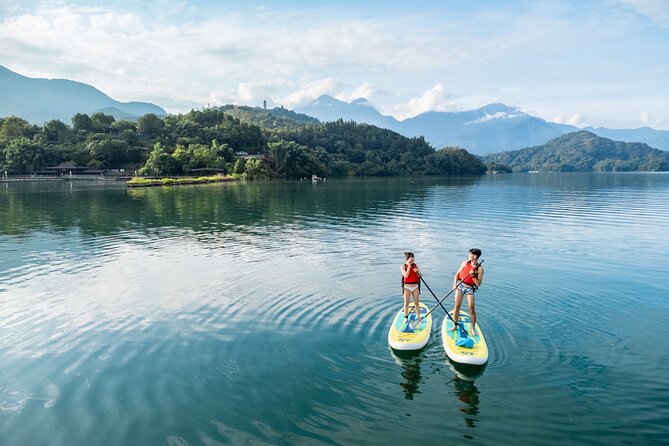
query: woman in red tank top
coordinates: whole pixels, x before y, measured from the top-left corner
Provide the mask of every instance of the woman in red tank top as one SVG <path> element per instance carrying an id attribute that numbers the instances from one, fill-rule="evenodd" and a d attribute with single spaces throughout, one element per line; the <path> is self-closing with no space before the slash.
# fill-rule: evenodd
<path id="1" fill-rule="evenodd" d="M 405 320 L 408 320 L 409 314 L 409 303 L 412 295 L 416 311 L 417 318 L 420 318 L 420 307 L 419 300 L 420 288 L 419 288 L 421 273 L 420 269 L 414 261 L 414 254 L 411 252 L 405 252 L 406 261 L 401 267 L 401 271 L 403 278 L 402 282 L 403 284 L 404 310 Z"/>
<path id="2" fill-rule="evenodd" d="M 475 291 L 481 285 L 484 273 L 483 266 L 477 264 L 481 255 L 481 250 L 477 249 L 469 249 L 468 260 L 464 261 L 458 271 L 454 276 L 453 289 L 456 290 L 454 301 L 453 320 L 457 322 L 458 320 L 463 297 L 466 296 L 471 320 L 471 329 L 470 333 L 473 337 L 477 335 L 476 326 L 475 298 Z M 455 324 L 452 330 L 456 329 Z"/>

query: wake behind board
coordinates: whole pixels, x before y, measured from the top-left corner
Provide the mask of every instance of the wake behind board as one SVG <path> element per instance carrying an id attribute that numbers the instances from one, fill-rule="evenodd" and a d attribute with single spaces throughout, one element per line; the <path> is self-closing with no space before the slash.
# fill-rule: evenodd
<path id="1" fill-rule="evenodd" d="M 420 311 L 424 318 L 413 330 L 410 326 L 411 321 L 416 320 L 416 314 L 413 310 L 414 304 L 409 304 L 409 317 L 408 322 L 404 317 L 404 312 L 402 308 L 394 317 L 388 335 L 388 342 L 391 347 L 396 350 L 418 350 L 425 346 L 429 340 L 432 326 L 432 314 L 425 316 L 428 312 L 428 307 L 424 304 L 420 303 Z"/>
<path id="2" fill-rule="evenodd" d="M 464 364 L 481 365 L 485 364 L 488 359 L 488 350 L 486 342 L 482 332 L 478 324 L 476 324 L 477 336 L 471 336 L 471 326 L 470 315 L 464 311 L 460 311 L 459 320 L 459 325 L 463 325 L 473 342 L 473 348 L 467 348 L 463 346 L 459 346 L 455 343 L 461 335 L 459 329 L 452 331 L 454 324 L 450 317 L 445 318 L 442 324 L 442 339 L 444 348 L 449 358 L 455 362 Z"/>

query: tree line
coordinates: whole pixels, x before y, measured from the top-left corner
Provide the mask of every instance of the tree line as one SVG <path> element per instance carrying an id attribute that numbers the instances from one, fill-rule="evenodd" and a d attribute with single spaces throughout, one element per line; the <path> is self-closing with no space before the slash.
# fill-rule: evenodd
<path id="1" fill-rule="evenodd" d="M 483 174 L 486 168 L 478 158 L 459 148 L 446 148 L 436 151 L 422 138 L 408 138 L 392 131 L 370 125 L 340 120 L 321 124 L 312 118 L 283 109 L 266 110 L 257 108 L 227 106 L 162 117 L 147 113 L 136 121 L 120 120 L 100 112 L 89 115 L 80 113 L 73 116 L 70 125 L 58 120 L 52 120 L 39 127 L 15 116 L 0 118 L 0 167 L 11 174 L 28 174 L 40 171 L 68 160 L 93 169 L 123 169 L 143 175 L 159 176 L 192 174 L 198 169 L 215 169 L 249 178 L 301 178 L 316 175 L 323 177 L 357 175 L 391 176 L 420 174 L 433 175 Z"/>

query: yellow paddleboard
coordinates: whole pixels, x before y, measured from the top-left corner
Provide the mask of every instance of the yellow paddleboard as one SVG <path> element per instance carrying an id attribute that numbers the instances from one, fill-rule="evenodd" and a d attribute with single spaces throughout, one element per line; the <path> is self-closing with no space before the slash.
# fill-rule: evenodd
<path id="1" fill-rule="evenodd" d="M 409 316 L 408 323 L 404 316 L 403 308 L 393 317 L 388 336 L 388 342 L 391 347 L 396 350 L 418 350 L 425 346 L 429 340 L 432 326 L 432 314 L 428 315 L 416 326 L 412 329 L 410 326 L 411 321 L 416 320 L 416 314 L 413 310 L 414 304 L 409 304 Z M 428 314 L 429 309 L 425 304 L 421 303 L 420 308 L 422 315 Z"/>
<path id="2" fill-rule="evenodd" d="M 478 324 L 476 324 L 477 336 L 471 336 L 471 326 L 470 315 L 464 311 L 460 311 L 459 320 L 459 325 L 463 325 L 473 343 L 472 348 L 468 348 L 464 346 L 459 346 L 455 343 L 462 337 L 459 329 L 454 331 L 451 330 L 454 324 L 450 317 L 445 317 L 442 325 L 442 339 L 444 348 L 449 358 L 458 363 L 477 365 L 484 365 L 488 360 L 488 350 L 486 342 L 482 332 Z"/>

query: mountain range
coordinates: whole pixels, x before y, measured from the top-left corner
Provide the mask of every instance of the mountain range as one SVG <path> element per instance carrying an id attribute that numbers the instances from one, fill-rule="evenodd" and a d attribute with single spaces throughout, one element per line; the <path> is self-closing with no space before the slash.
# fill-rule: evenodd
<path id="1" fill-rule="evenodd" d="M 162 117 L 167 114 L 164 109 L 154 104 L 142 102 L 131 102 L 125 103 L 114 100 L 99 90 L 85 83 L 62 79 L 52 79 L 30 78 L 14 72 L 0 65 L 0 117 L 15 115 L 35 124 L 41 124 L 52 119 L 58 119 L 69 124 L 72 116 L 77 113 L 91 114 L 97 112 L 103 112 L 116 118 L 132 120 L 150 112 Z"/>
<path id="2" fill-rule="evenodd" d="M 586 130 L 599 136 L 626 142 L 639 142 L 664 150 L 669 150 L 669 131 L 652 129 L 647 127 L 635 129 L 579 128 L 574 126 L 550 122 L 501 103 L 489 104 L 474 110 L 451 112 L 431 111 L 403 120 L 379 113 L 366 98 L 359 98 L 349 102 L 342 101 L 328 95 L 323 95 L 303 107 L 296 108 L 295 112 L 313 117 L 323 122 L 342 120 L 369 124 L 394 131 L 408 137 L 422 136 L 435 148 L 457 146 L 467 149 L 470 153 L 481 155 L 538 146 L 564 134 Z M 15 115 L 38 125 L 52 119 L 58 119 L 69 124 L 73 114 L 102 112 L 118 119 L 134 120 L 148 112 L 164 117 L 167 113 L 164 109 L 154 104 L 142 102 L 123 103 L 113 99 L 91 85 L 69 80 L 28 78 L 0 65 L 0 117 Z M 270 112 L 276 118 L 278 111 L 283 111 L 281 118 L 303 122 L 307 117 L 298 118 L 288 110 L 281 108 Z M 231 113 L 243 113 L 243 110 L 231 109 Z"/>
<path id="3" fill-rule="evenodd" d="M 586 130 L 600 136 L 627 142 L 641 142 L 663 150 L 669 150 L 669 131 L 657 130 L 646 127 L 637 129 L 579 128 L 574 126 L 549 122 L 504 104 L 495 103 L 473 110 L 457 112 L 428 112 L 400 121 L 391 116 L 383 115 L 364 98 L 359 98 L 349 103 L 324 94 L 304 107 L 298 108 L 294 111 L 315 117 L 322 121 L 330 121 L 341 119 L 370 124 L 393 130 L 408 137 L 422 136 L 435 147 L 460 146 L 475 154 L 481 155 L 530 147 L 539 145 L 564 134 Z"/>

